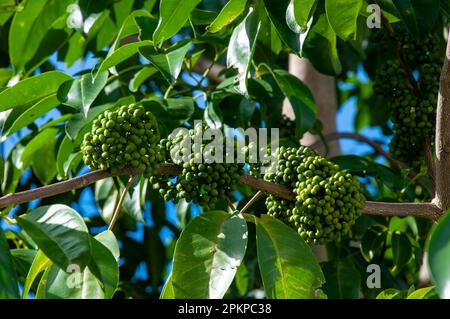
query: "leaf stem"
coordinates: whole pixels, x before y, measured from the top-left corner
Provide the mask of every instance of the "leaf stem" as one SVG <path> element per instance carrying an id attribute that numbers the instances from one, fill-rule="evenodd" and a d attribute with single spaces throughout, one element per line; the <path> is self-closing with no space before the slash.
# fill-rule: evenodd
<path id="1" fill-rule="evenodd" d="M 253 204 L 263 193 L 263 192 L 259 190 L 246 204 L 241 210 L 241 214 L 244 214 Z"/>
<path id="2" fill-rule="evenodd" d="M 122 193 L 116 208 L 114 212 L 113 216 L 109 225 L 108 228 L 109 231 L 113 231 L 112 230 L 119 216 L 125 197 L 131 186 L 136 178 L 135 174 L 134 176 L 130 176 L 130 177 L 126 186 Z"/>

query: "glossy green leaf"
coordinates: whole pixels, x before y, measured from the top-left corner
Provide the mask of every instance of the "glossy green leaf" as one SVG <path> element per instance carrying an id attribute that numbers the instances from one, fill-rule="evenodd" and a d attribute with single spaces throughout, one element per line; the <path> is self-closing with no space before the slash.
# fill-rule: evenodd
<path id="1" fill-rule="evenodd" d="M 8 69 L 4 68 L 0 68 L 0 87 L 2 87 L 6 86 L 9 81 L 12 77 L 14 73 L 13 74 L 13 70 Z"/>
<path id="2" fill-rule="evenodd" d="M 39 48 L 41 42 L 55 21 L 61 16 L 66 14 L 67 7 L 73 0 L 34 0 L 32 1 L 26 1 L 23 10 L 15 14 L 14 18 L 12 22 L 9 34 L 9 55 L 13 66 L 18 70 L 23 69 L 26 63 L 31 60 Z"/>
<path id="3" fill-rule="evenodd" d="M 108 72 L 103 72 L 98 74 L 95 79 L 90 73 L 81 76 L 80 78 L 63 84 L 58 91 L 58 99 L 64 104 L 72 107 L 83 113 L 86 117 L 91 106 L 106 84 L 108 77 Z"/>
<path id="4" fill-rule="evenodd" d="M 311 17 L 317 3 L 317 0 L 292 0 L 293 6 L 294 16 L 296 20 L 300 27 L 304 30 L 306 30 L 308 21 L 309 21 Z"/>
<path id="5" fill-rule="evenodd" d="M 177 33 L 184 25 L 187 21 L 192 11 L 202 0 L 161 0 L 160 7 L 160 15 L 159 22 L 157 28 L 154 33 L 153 38 L 155 45 L 159 45 L 163 41 L 167 40 Z"/>
<path id="6" fill-rule="evenodd" d="M 345 258 L 343 259 L 335 260 L 322 264 L 322 270 L 325 276 L 326 281 L 323 287 L 324 291 L 329 298 L 338 299 L 357 299 L 361 283 L 361 279 L 358 270 L 350 258 Z"/>
<path id="7" fill-rule="evenodd" d="M 392 234 L 391 240 L 394 262 L 395 268 L 394 266 L 394 271 L 399 271 L 410 261 L 413 256 L 413 253 L 411 243 L 408 238 L 407 234 L 397 231 Z"/>
<path id="8" fill-rule="evenodd" d="M 152 45 L 152 41 L 141 41 L 139 42 L 135 42 L 126 44 L 120 47 L 116 50 L 103 61 L 100 66 L 97 72 L 97 75 L 115 66 L 128 59 L 139 52 L 139 48 Z"/>
<path id="9" fill-rule="evenodd" d="M 356 36 L 357 26 L 357 19 L 360 11 L 363 4 L 363 0 L 325 0 L 326 11 L 327 17 L 330 24 L 336 34 L 344 40 L 348 40 Z"/>
<path id="10" fill-rule="evenodd" d="M 157 54 L 152 48 L 142 47 L 139 50 L 142 55 L 146 58 L 150 60 L 155 67 L 159 70 L 166 80 L 170 83 L 176 80 L 180 74 L 183 62 L 186 55 L 192 43 L 188 41 L 179 43 L 162 53 Z"/>
<path id="11" fill-rule="evenodd" d="M 175 299 L 174 294 L 174 292 L 172 282 L 172 274 L 170 274 L 167 279 L 165 284 L 164 285 L 160 295 L 160 299 Z"/>
<path id="12" fill-rule="evenodd" d="M 207 27 L 207 31 L 211 33 L 215 33 L 223 30 L 234 21 L 244 12 L 247 2 L 246 0 L 229 0 L 225 5 L 211 24 Z"/>
<path id="13" fill-rule="evenodd" d="M 56 93 L 60 85 L 65 82 L 72 79 L 69 75 L 58 71 L 50 71 L 21 81 L 12 87 L 8 88 L 0 93 L 0 112 L 6 110 L 36 103 L 44 98 Z"/>
<path id="14" fill-rule="evenodd" d="M 6 239 L 1 229 L 0 231 L 0 299 L 19 298 L 18 282 L 17 277 L 16 270 L 14 266 L 13 259 L 10 252 L 10 248 Z"/>
<path id="15" fill-rule="evenodd" d="M 55 128 L 49 128 L 36 135 L 26 146 L 23 151 L 21 155 L 20 159 L 22 163 L 23 167 L 27 167 L 33 160 L 34 154 L 42 148 L 45 147 L 50 140 L 54 139 L 59 130 Z"/>
<path id="16" fill-rule="evenodd" d="M 154 68 L 156 67 L 144 67 L 136 73 L 132 79 L 131 80 L 129 86 L 130 91 L 135 92 L 137 92 L 140 86 L 152 76 L 158 72 L 158 69 Z"/>
<path id="17" fill-rule="evenodd" d="M 321 287 L 325 280 L 324 276 L 310 248 L 294 230 L 280 221 L 272 217 L 263 214 L 256 222 L 257 249 L 259 266 L 267 298 L 281 299 L 302 298 L 324 298 L 325 296 L 321 289 Z"/>
<path id="18" fill-rule="evenodd" d="M 259 7 L 255 8 L 250 8 L 247 15 L 240 24 L 236 26 L 231 36 L 227 53 L 227 67 L 232 68 L 236 68 L 238 71 L 239 91 L 246 94 L 247 90 L 247 81 L 256 44 L 257 39 L 261 25 Z"/>
<path id="19" fill-rule="evenodd" d="M 172 281 L 175 298 L 222 298 L 233 280 L 235 273 L 245 254 L 247 242 L 247 229 L 246 222 L 240 214 L 230 214 L 220 211 L 210 211 L 200 215 L 190 222 L 181 235 L 177 242 L 174 255 L 172 275 Z"/>
<path id="20" fill-rule="evenodd" d="M 99 209 L 100 215 L 105 222 L 106 223 L 110 223 L 115 209 L 116 204 L 118 200 L 119 193 L 115 187 L 113 178 L 105 178 L 107 179 L 100 180 L 95 183 L 95 199 L 97 208 Z"/>
<path id="21" fill-rule="evenodd" d="M 406 291 L 402 291 L 397 289 L 391 288 L 390 288 L 383 291 L 377 295 L 376 299 L 403 299 L 406 297 L 407 293 Z"/>
<path id="22" fill-rule="evenodd" d="M 437 225 L 434 227 L 429 236 L 427 246 L 428 256 L 427 260 L 432 280 L 436 287 L 437 292 L 441 298 L 446 299 L 450 298 L 450 238 L 448 235 L 450 232 L 450 214 L 446 213 L 439 221 Z"/>
<path id="23" fill-rule="evenodd" d="M 408 295 L 407 299 L 427 299 L 427 296 L 431 294 L 435 287 L 433 286 L 429 287 L 427 287 L 419 289 L 415 291 Z"/>
<path id="24" fill-rule="evenodd" d="M 30 269 L 34 259 L 37 253 L 37 250 L 31 249 L 17 248 L 15 249 L 11 249 L 10 252 L 13 259 L 14 264 L 17 271 L 17 274 L 21 282 L 25 282 L 25 280 Z"/>
<path id="25" fill-rule="evenodd" d="M 31 165 L 34 173 L 38 178 L 43 185 L 46 185 L 51 182 L 57 173 L 56 166 L 56 154 L 55 150 L 56 146 L 56 137 L 54 137 L 48 140 L 47 140 L 45 145 L 37 150 L 32 156 Z"/>
<path id="26" fill-rule="evenodd" d="M 48 267 L 51 263 L 50 259 L 44 254 L 42 250 L 38 250 L 32 263 L 27 276 L 26 279 L 23 290 L 22 295 L 22 299 L 26 299 L 31 288 L 38 275 Z"/>
<path id="27" fill-rule="evenodd" d="M 376 256 L 380 254 L 386 239 L 386 229 L 381 226 L 377 225 L 371 227 L 365 232 L 361 241 L 361 245 L 360 247 L 362 255 L 367 262 L 369 262 Z"/>
<path id="28" fill-rule="evenodd" d="M 307 86 L 300 80 L 285 70 L 281 69 L 273 69 L 272 73 L 279 87 L 288 99 L 293 109 L 295 115 L 296 129 L 297 133 L 300 135 L 313 128 L 315 121 L 316 106 L 312 94 Z"/>
<path id="29" fill-rule="evenodd" d="M 59 146 L 56 157 L 56 167 L 58 175 L 62 177 L 66 177 L 65 171 L 64 168 L 64 163 L 69 159 L 70 155 L 74 149 L 75 148 L 75 144 L 74 142 L 70 140 L 68 136 L 64 136 Z"/>
<path id="30" fill-rule="evenodd" d="M 81 216 L 73 209 L 64 205 L 58 204 L 56 205 L 38 207 L 23 217 L 16 217 L 19 224 L 30 236 L 38 245 L 42 250 L 55 264 L 64 269 L 73 264 L 77 264 L 80 268 L 84 268 L 87 264 L 90 258 L 90 246 L 88 230 Z"/>
<path id="31" fill-rule="evenodd" d="M 118 258 L 119 249 L 115 237 L 112 232 L 106 231 L 94 237 L 90 237 L 92 257 L 88 265 L 84 270 L 74 267 L 67 272 L 53 265 L 48 276 L 45 294 L 46 298 L 81 299 L 111 299 L 117 288 L 119 279 Z"/>
<path id="32" fill-rule="evenodd" d="M 46 97 L 29 107 L 16 118 L 9 128 L 4 126 L 3 129 L 7 129 L 6 135 L 9 135 L 20 130 L 21 129 L 34 122 L 38 118 L 59 105 L 60 103 L 55 94 L 52 94 Z"/>
<path id="33" fill-rule="evenodd" d="M 410 32 L 418 37 L 419 36 L 426 36 L 432 30 L 438 19 L 439 13 L 439 0 L 393 0 L 393 2 L 400 15 L 401 19 L 406 25 Z"/>

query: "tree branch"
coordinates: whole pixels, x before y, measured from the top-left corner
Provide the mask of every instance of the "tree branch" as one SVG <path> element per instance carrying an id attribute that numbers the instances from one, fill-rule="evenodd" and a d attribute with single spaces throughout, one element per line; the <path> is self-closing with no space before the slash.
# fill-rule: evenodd
<path id="1" fill-rule="evenodd" d="M 82 188 L 94 183 L 99 180 L 114 176 L 133 175 L 139 175 L 142 173 L 139 169 L 127 167 L 114 173 L 97 170 L 68 180 L 21 192 L 9 194 L 0 198 L 0 209 L 12 205 L 16 205 L 32 201 L 36 199 L 49 197 L 77 189 Z M 435 220 L 442 214 L 442 210 L 432 203 L 395 203 L 373 202 L 367 201 L 363 211 L 365 214 L 391 216 L 413 216 L 431 219 Z M 257 179 L 247 174 L 240 177 L 240 183 L 247 185 L 259 191 L 290 200 L 296 200 L 295 193 L 289 188 L 285 186 Z M 161 164 L 159 175 L 174 176 L 180 174 L 182 170 L 180 166 L 173 164 Z"/>
<path id="2" fill-rule="evenodd" d="M 360 134 L 348 132 L 335 132 L 324 136 L 325 140 L 330 141 L 343 138 L 344 139 L 353 139 L 367 144 L 373 148 L 377 153 L 383 156 L 395 165 L 401 168 L 407 168 L 407 165 L 400 161 L 394 158 L 387 152 L 383 149 L 381 145 Z M 321 142 L 322 141 L 318 141 L 309 146 L 314 149 L 318 147 Z"/>
<path id="3" fill-rule="evenodd" d="M 441 74 L 436 117 L 436 136 L 435 140 L 436 152 L 436 164 L 435 168 L 436 182 L 436 194 L 434 202 L 437 206 L 443 210 L 446 210 L 450 208 L 450 36 L 447 43 L 446 55 Z"/>

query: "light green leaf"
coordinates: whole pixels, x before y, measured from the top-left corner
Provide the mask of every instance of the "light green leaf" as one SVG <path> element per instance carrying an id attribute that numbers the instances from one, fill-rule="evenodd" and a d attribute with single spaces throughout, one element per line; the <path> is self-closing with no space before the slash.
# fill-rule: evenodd
<path id="1" fill-rule="evenodd" d="M 23 299 L 26 299 L 30 290 L 32 285 L 39 274 L 40 273 L 50 265 L 51 263 L 50 259 L 44 254 L 42 250 L 38 250 L 38 251 L 29 270 L 24 286 L 22 296 Z"/>
<path id="2" fill-rule="evenodd" d="M 16 272 L 8 243 L 4 235 L 2 230 L 0 228 L 0 299 L 15 299 L 19 298 L 18 281 Z"/>
<path id="3" fill-rule="evenodd" d="M 139 88 L 145 81 L 158 72 L 158 69 L 154 68 L 156 67 L 144 67 L 136 73 L 132 79 L 131 80 L 129 86 L 130 91 L 135 92 L 137 92 Z"/>
<path id="4" fill-rule="evenodd" d="M 27 167 L 33 160 L 34 154 L 42 148 L 45 147 L 48 142 L 49 141 L 55 138 L 56 135 L 59 131 L 59 129 L 53 128 L 49 128 L 36 135 L 26 146 L 23 151 L 20 158 L 23 167 Z"/>
<path id="5" fill-rule="evenodd" d="M 72 79 L 69 75 L 58 71 L 50 71 L 18 82 L 15 86 L 8 88 L 0 93 L 0 112 L 2 111 L 27 105 L 31 105 L 36 103 L 44 98 L 56 93 L 60 85 L 65 82 Z"/>
<path id="6" fill-rule="evenodd" d="M 428 256 L 427 261 L 431 276 L 432 282 L 436 285 L 436 290 L 440 297 L 444 299 L 450 299 L 450 293 L 450 238 L 448 234 L 450 233 L 450 215 L 448 212 L 439 220 L 438 224 L 434 227 L 429 236 L 427 246 Z"/>
<path id="7" fill-rule="evenodd" d="M 256 219 L 257 250 L 259 266 L 267 298 L 280 299 L 303 298 L 324 298 L 325 296 L 320 288 L 325 281 L 324 276 L 310 248 L 296 232 L 291 228 L 274 218 L 263 214 L 260 218 Z"/>
<path id="8" fill-rule="evenodd" d="M 97 77 L 99 73 L 106 71 L 112 67 L 117 65 L 131 57 L 139 52 L 139 48 L 146 46 L 150 46 L 154 43 L 151 41 L 142 41 L 136 42 L 126 44 L 120 47 L 109 55 L 107 57 L 101 64 L 96 74 Z"/>
<path id="9" fill-rule="evenodd" d="M 212 23 L 207 27 L 207 31 L 211 33 L 215 33 L 222 30 L 235 21 L 244 11 L 248 0 L 229 0 L 219 13 Z"/>
<path id="10" fill-rule="evenodd" d="M 75 143 L 74 142 L 70 140 L 68 136 L 64 136 L 59 146 L 56 158 L 56 167 L 58 175 L 62 177 L 66 177 L 66 174 L 64 168 L 64 163 L 69 159 L 70 155 L 75 147 Z"/>
<path id="11" fill-rule="evenodd" d="M 168 277 L 160 295 L 160 299 L 175 299 L 174 294 L 174 292 L 172 282 L 172 275 L 171 273 Z"/>
<path id="12" fill-rule="evenodd" d="M 160 7 L 160 15 L 159 22 L 157 28 L 154 33 L 153 38 L 155 45 L 159 45 L 163 41 L 167 40 L 177 33 L 184 25 L 187 21 L 192 11 L 202 0 L 161 0 Z"/>
<path id="13" fill-rule="evenodd" d="M 397 289 L 391 288 L 390 288 L 381 292 L 377 295 L 376 299 L 403 299 L 406 297 L 407 293 L 407 291 L 402 291 Z"/>
<path id="14" fill-rule="evenodd" d="M 84 268 L 87 264 L 90 258 L 90 246 L 88 230 L 81 216 L 73 209 L 64 205 L 59 204 L 55 205 L 38 207 L 23 217 L 16 217 L 19 224 L 38 245 L 41 250 L 57 265 L 64 269 L 73 264 L 77 264 L 80 268 Z"/>
<path id="15" fill-rule="evenodd" d="M 107 82 L 108 76 L 108 72 L 103 72 L 98 74 L 95 80 L 91 73 L 85 74 L 78 79 L 63 84 L 58 91 L 58 99 L 64 104 L 72 107 L 80 111 L 86 116 L 92 104 L 103 89 Z"/>
<path id="16" fill-rule="evenodd" d="M 286 70 L 280 69 L 273 69 L 271 72 L 279 87 L 288 99 L 293 109 L 295 115 L 296 131 L 299 136 L 313 128 L 315 121 L 316 105 L 312 94 L 307 86 L 300 80 L 296 77 L 290 74 Z"/>
<path id="17" fill-rule="evenodd" d="M 355 39 L 356 37 L 357 25 L 357 21 L 358 15 L 361 9 L 363 4 L 363 0 L 326 0 L 325 3 L 326 8 L 326 12 L 329 23 L 337 35 L 344 40 Z"/>
<path id="18" fill-rule="evenodd" d="M 291 0 L 293 4 L 294 17 L 299 25 L 303 30 L 306 30 L 308 21 L 309 21 L 311 16 L 312 16 L 314 10 L 317 3 L 317 0 Z"/>
<path id="19" fill-rule="evenodd" d="M 31 60 L 37 51 L 42 41 L 52 25 L 61 16 L 66 14 L 67 7 L 73 0 L 34 0 L 24 2 L 24 9 L 14 15 L 9 34 L 9 55 L 11 60 L 11 64 L 18 70 L 24 69 L 26 63 Z"/>
<path id="20" fill-rule="evenodd" d="M 168 49 L 163 53 L 157 54 L 152 48 L 146 47 L 141 47 L 139 50 L 142 55 L 146 58 L 150 60 L 155 67 L 159 70 L 166 80 L 170 83 L 176 80 L 180 74 L 183 62 L 186 55 L 191 45 L 190 41 L 179 43 L 172 47 Z"/>
<path id="21" fill-rule="evenodd" d="M 210 211 L 202 214 L 191 221 L 182 233 L 176 245 L 174 256 L 172 276 L 172 282 L 175 298 L 211 298 L 215 299 L 223 297 L 233 280 L 237 268 L 240 264 L 245 254 L 247 242 L 247 229 L 246 222 L 240 214 L 230 214 L 220 211 Z"/>
<path id="22" fill-rule="evenodd" d="M 415 291 L 408 295 L 407 299 L 427 299 L 427 295 L 428 295 L 433 291 L 435 287 L 433 286 L 429 287 L 427 287 L 419 289 Z"/>
<path id="23" fill-rule="evenodd" d="M 247 81 L 256 44 L 257 39 L 261 25 L 261 21 L 259 7 L 255 8 L 250 8 L 249 12 L 243 21 L 237 26 L 235 28 L 231 36 L 227 53 L 227 67 L 232 68 L 237 68 L 238 70 L 239 89 L 241 93 L 247 94 Z"/>

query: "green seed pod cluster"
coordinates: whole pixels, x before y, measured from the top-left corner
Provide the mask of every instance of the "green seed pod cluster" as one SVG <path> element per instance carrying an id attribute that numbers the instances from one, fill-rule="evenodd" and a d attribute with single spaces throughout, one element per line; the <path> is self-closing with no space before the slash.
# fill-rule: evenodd
<path id="1" fill-rule="evenodd" d="M 90 169 L 97 169 L 114 171 L 122 168 L 128 165 L 142 170 L 145 177 L 149 177 L 157 171 L 164 157 L 159 144 L 160 137 L 156 120 L 153 114 L 140 106 L 132 104 L 122 106 L 116 111 L 106 111 L 98 116 L 93 122 L 91 132 L 86 133 L 81 147 L 84 161 Z"/>
<path id="2" fill-rule="evenodd" d="M 295 140 L 296 134 L 296 126 L 295 121 L 283 114 L 279 125 L 279 134 L 280 138 L 290 138 Z"/>
<path id="3" fill-rule="evenodd" d="M 393 124 L 394 135 L 390 143 L 390 151 L 395 158 L 416 166 L 423 155 L 423 141 L 432 140 L 434 135 L 434 127 L 435 111 L 438 93 L 441 62 L 434 57 L 434 49 L 437 44 L 433 37 L 424 39 L 424 44 L 419 44 L 411 40 L 405 41 L 400 49 L 408 65 L 417 77 L 419 91 L 413 89 L 410 84 L 405 70 L 398 60 L 388 60 L 377 70 L 374 85 L 374 92 L 385 100 L 389 107 Z"/>
<path id="4" fill-rule="evenodd" d="M 293 189 L 296 195 L 296 201 L 289 201 L 269 195 L 266 201 L 269 215 L 276 217 L 295 228 L 303 239 L 309 243 L 320 244 L 332 241 L 338 241 L 349 232 L 351 226 L 360 215 L 365 202 L 360 184 L 352 175 L 340 170 L 337 165 L 318 155 L 309 148 L 302 146 L 298 148 L 286 147 L 280 147 L 277 152 L 278 162 L 274 164 L 276 168 L 265 175 L 265 180 L 288 186 Z"/>
<path id="5" fill-rule="evenodd" d="M 182 166 L 182 172 L 176 177 L 168 178 L 154 177 L 151 182 L 159 184 L 160 193 L 166 201 L 171 200 L 175 202 L 183 198 L 188 201 L 192 201 L 203 206 L 205 208 L 210 208 L 214 206 L 218 199 L 223 198 L 230 193 L 232 186 L 236 184 L 243 173 L 243 164 L 226 163 L 222 150 L 218 150 L 208 145 L 208 141 L 202 140 L 202 145 L 196 145 L 194 137 L 209 128 L 204 123 L 198 123 L 194 128 L 190 130 L 188 135 L 184 132 L 180 132 L 175 136 L 170 136 L 160 142 L 162 146 L 171 157 L 166 160 Z M 222 144 L 223 150 L 225 150 L 225 144 Z M 216 156 L 216 151 L 221 155 Z M 212 157 L 205 157 L 209 154 Z"/>

